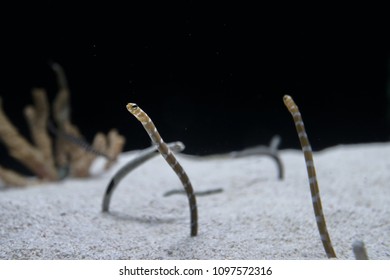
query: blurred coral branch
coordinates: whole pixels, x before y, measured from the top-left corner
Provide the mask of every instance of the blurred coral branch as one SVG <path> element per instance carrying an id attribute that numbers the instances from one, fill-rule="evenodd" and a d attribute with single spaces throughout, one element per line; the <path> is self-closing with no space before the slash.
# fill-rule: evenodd
<path id="1" fill-rule="evenodd" d="M 7 148 L 11 156 L 19 161 L 28 168 L 35 174 L 40 178 L 45 179 L 54 180 L 56 176 L 55 172 L 53 172 L 52 166 L 48 165 L 45 159 L 44 154 L 39 148 L 35 147 L 28 142 L 18 131 L 16 127 L 12 124 L 6 115 L 3 109 L 1 98 L 0 101 L 0 139 L 4 144 Z M 35 126 L 30 129 L 36 129 Z"/>
<path id="2" fill-rule="evenodd" d="M 6 147 L 10 155 L 21 163 L 37 176 L 39 180 L 33 180 L 12 170 L 0 166 L 0 178 L 6 185 L 17 186 L 22 186 L 42 181 L 56 181 L 63 177 L 62 172 L 67 169 L 67 175 L 74 177 L 90 177 L 90 167 L 98 155 L 108 158 L 104 169 L 110 168 L 122 151 L 125 143 L 125 138 L 114 129 L 110 130 L 107 136 L 102 133 L 96 133 L 92 145 L 87 144 L 77 127 L 71 121 L 70 93 L 64 71 L 58 63 L 52 63 L 52 68 L 57 75 L 58 93 L 53 102 L 52 108 L 55 125 L 49 122 L 50 108 L 45 89 L 34 89 L 32 93 L 34 104 L 26 107 L 24 112 L 30 131 L 33 144 L 27 141 L 18 131 L 8 118 L 3 110 L 1 97 L 0 101 L 0 140 Z M 54 133 L 54 140 L 49 136 L 48 128 Z"/>

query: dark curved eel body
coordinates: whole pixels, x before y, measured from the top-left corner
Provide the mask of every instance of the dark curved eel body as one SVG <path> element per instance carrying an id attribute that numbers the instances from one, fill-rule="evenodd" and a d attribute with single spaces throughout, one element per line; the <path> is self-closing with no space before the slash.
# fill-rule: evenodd
<path id="1" fill-rule="evenodd" d="M 148 160 L 158 155 L 157 148 L 153 146 L 143 150 L 133 159 L 118 170 L 112 178 L 107 187 L 105 193 L 103 200 L 102 207 L 102 212 L 108 212 L 110 203 L 111 197 L 114 191 L 122 179 L 126 176 L 133 170 Z M 184 144 L 180 142 L 175 142 L 173 143 L 169 143 L 168 145 L 173 151 L 177 152 L 181 152 L 184 148 Z"/>

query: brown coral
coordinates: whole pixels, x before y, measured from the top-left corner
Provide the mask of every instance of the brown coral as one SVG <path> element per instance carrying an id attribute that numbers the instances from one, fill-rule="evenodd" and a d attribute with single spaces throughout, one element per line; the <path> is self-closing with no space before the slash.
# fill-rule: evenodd
<path id="1" fill-rule="evenodd" d="M 56 180 L 56 173 L 54 167 L 47 163 L 45 160 L 44 152 L 37 147 L 32 145 L 19 133 L 17 129 L 10 121 L 5 114 L 2 106 L 2 102 L 0 98 L 0 139 L 7 147 L 10 155 L 22 163 L 41 179 Z M 37 136 L 36 140 L 44 138 L 44 137 Z M 35 126 L 30 129 L 35 130 L 38 128 Z M 36 134 L 34 131 L 33 136 L 39 133 L 37 130 Z M 26 110 L 30 113 L 33 112 L 30 110 Z"/>
<path id="2" fill-rule="evenodd" d="M 55 181 L 60 179 L 59 171 L 64 169 L 69 170 L 69 176 L 76 177 L 89 177 L 91 165 L 98 155 L 103 155 L 108 159 L 105 168 L 109 169 L 124 147 L 125 139 L 115 130 L 111 130 L 107 136 L 102 133 L 97 133 L 91 146 L 87 145 L 77 127 L 71 122 L 70 111 L 70 94 L 64 72 L 60 65 L 53 63 L 52 67 L 57 76 L 58 92 L 52 107 L 55 124 L 49 123 L 50 108 L 45 89 L 33 89 L 33 95 L 34 105 L 30 105 L 25 108 L 24 112 L 30 131 L 33 145 L 25 139 L 7 117 L 2 107 L 2 101 L 0 97 L 0 140 L 7 148 L 11 156 L 20 162 L 30 170 L 38 177 L 38 181 Z M 36 181 L 30 179 L 25 176 L 7 168 L 0 166 L 0 178 L 8 185 L 28 185 Z M 54 142 L 48 132 L 49 125 L 55 136 Z"/>

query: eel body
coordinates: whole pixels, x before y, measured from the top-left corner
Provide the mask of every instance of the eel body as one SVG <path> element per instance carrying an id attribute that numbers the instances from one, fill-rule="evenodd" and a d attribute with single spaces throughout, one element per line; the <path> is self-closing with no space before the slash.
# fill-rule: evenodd
<path id="1" fill-rule="evenodd" d="M 298 107 L 290 96 L 286 95 L 283 98 L 284 103 L 288 109 L 294 119 L 295 125 L 301 146 L 304 156 L 306 164 L 308 177 L 309 181 L 313 207 L 315 215 L 316 221 L 320 236 L 323 246 L 328 258 L 337 258 L 329 236 L 323 211 L 317 179 L 314 163 L 311 146 L 307 135 L 305 129 L 303 121 Z"/>
<path id="2" fill-rule="evenodd" d="M 179 178 L 186 192 L 190 207 L 191 225 L 191 236 L 196 236 L 198 229 L 198 220 L 197 205 L 195 196 L 192 185 L 188 176 L 183 168 L 177 160 L 175 156 L 172 152 L 168 146 L 163 140 L 151 119 L 137 104 L 133 103 L 128 103 L 126 107 L 130 113 L 134 115 L 142 124 L 152 141 L 166 161 L 172 168 Z"/>

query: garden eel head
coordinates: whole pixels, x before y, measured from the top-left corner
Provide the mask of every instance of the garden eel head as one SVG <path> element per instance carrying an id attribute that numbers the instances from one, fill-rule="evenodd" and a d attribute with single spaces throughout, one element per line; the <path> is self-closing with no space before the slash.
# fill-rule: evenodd
<path id="1" fill-rule="evenodd" d="M 284 95 L 283 100 L 285 105 L 291 113 L 291 110 L 293 110 L 297 109 L 297 107 L 295 103 L 291 97 L 292 96 L 286 95 Z"/>
<path id="2" fill-rule="evenodd" d="M 144 112 L 137 104 L 133 103 L 128 103 L 126 107 L 128 111 L 136 117 L 139 121 L 144 122 L 148 121 L 149 117 Z"/>

